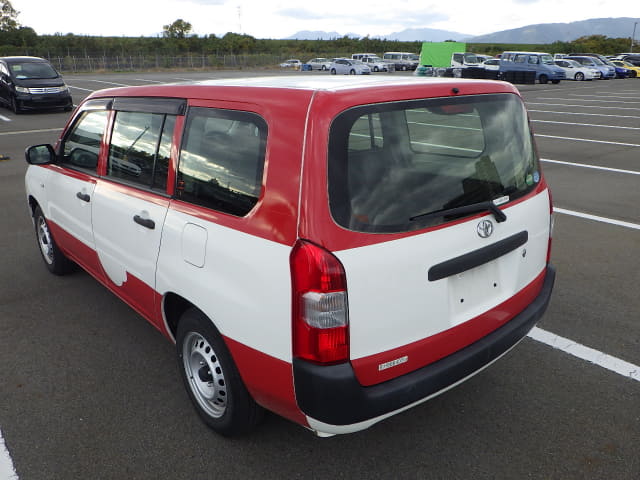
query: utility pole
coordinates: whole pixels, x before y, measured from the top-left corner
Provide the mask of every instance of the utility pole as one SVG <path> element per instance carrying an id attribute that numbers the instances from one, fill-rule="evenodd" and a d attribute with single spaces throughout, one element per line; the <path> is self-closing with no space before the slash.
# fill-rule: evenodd
<path id="1" fill-rule="evenodd" d="M 630 49 L 630 53 L 633 53 L 633 48 L 635 40 L 635 37 L 636 27 L 638 23 L 639 22 L 634 22 L 634 26 L 632 35 Z"/>

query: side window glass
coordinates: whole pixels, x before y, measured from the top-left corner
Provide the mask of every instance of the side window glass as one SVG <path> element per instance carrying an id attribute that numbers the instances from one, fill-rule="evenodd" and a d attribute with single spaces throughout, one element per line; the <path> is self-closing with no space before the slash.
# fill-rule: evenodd
<path id="1" fill-rule="evenodd" d="M 61 161 L 62 164 L 90 171 L 95 173 L 97 166 L 100 147 L 104 131 L 107 124 L 108 112 L 105 110 L 89 111 L 82 114 L 81 118 L 77 121 L 65 139 L 62 148 L 63 155 Z"/>
<path id="2" fill-rule="evenodd" d="M 150 188 L 154 187 L 165 191 L 172 134 L 175 117 L 157 113 L 123 112 L 118 111 L 116 115 L 111 142 L 107 168 L 107 176 L 113 178 L 129 182 Z"/>
<path id="3" fill-rule="evenodd" d="M 255 113 L 205 108 L 192 108 L 187 119 L 177 175 L 177 197 L 185 201 L 237 216 L 244 216 L 254 207 L 258 200 L 261 191 L 267 132 L 267 126 L 264 120 Z"/>
<path id="4" fill-rule="evenodd" d="M 380 123 L 380 118 L 378 113 L 374 113 L 359 117 L 355 122 L 350 132 L 348 141 L 349 141 L 348 149 L 352 152 L 378 150 L 383 148 L 383 138 Z"/>

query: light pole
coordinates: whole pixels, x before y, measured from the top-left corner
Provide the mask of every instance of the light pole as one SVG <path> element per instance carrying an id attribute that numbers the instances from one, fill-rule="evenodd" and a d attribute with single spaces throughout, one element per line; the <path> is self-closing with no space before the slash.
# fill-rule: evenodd
<path id="1" fill-rule="evenodd" d="M 635 33 L 638 22 L 634 22 L 634 26 L 632 35 L 630 49 L 630 53 L 633 53 L 633 49 L 635 38 Z"/>

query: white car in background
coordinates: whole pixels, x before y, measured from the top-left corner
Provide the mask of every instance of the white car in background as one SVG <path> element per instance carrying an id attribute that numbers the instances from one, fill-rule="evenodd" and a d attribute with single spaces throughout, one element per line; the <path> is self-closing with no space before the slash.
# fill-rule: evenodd
<path id="1" fill-rule="evenodd" d="M 298 59 L 289 59 L 280 64 L 281 69 L 282 68 L 291 68 L 300 69 L 302 64 L 302 62 Z"/>
<path id="2" fill-rule="evenodd" d="M 481 63 L 483 64 L 479 65 L 487 70 L 493 70 L 498 71 L 500 66 L 500 59 L 494 58 L 489 58 L 485 60 Z"/>
<path id="3" fill-rule="evenodd" d="M 339 74 L 362 75 L 371 73 L 371 68 L 367 65 L 362 62 L 362 61 L 344 58 L 337 58 L 331 63 L 330 71 L 332 75 Z"/>
<path id="4" fill-rule="evenodd" d="M 312 70 L 323 70 L 321 71 L 329 70 L 332 63 L 330 59 L 321 57 L 322 58 L 314 58 L 306 62 L 309 66 L 310 64 Z"/>
<path id="5" fill-rule="evenodd" d="M 575 81 L 592 80 L 595 78 L 600 78 L 601 74 L 600 71 L 581 64 L 574 60 L 568 59 L 560 59 L 553 61 L 556 65 L 565 71 L 567 81 L 568 80 L 577 80 Z"/>
<path id="6" fill-rule="evenodd" d="M 376 56 L 365 56 L 367 57 L 362 57 L 360 61 L 361 61 L 370 67 L 371 71 L 376 72 L 382 71 L 386 72 L 393 68 L 393 64 L 388 63 L 383 61 L 380 57 Z"/>

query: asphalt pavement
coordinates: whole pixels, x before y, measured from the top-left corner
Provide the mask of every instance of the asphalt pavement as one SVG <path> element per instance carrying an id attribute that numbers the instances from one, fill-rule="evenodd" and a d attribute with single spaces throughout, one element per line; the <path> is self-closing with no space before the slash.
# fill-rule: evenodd
<path id="1" fill-rule="evenodd" d="M 545 175 L 552 189 L 556 209 L 552 259 L 559 273 L 549 310 L 537 327 L 557 340 L 554 345 L 528 337 L 500 361 L 463 384 L 434 399 L 359 433 L 323 439 L 271 413 L 252 435 L 230 440 L 215 435 L 200 422 L 180 381 L 173 345 L 125 304 L 81 270 L 64 278 L 49 275 L 39 255 L 24 195 L 24 150 L 28 145 L 54 142 L 70 114 L 61 112 L 15 114 L 0 108 L 0 159 L 0 190 L 0 480 L 11 478 L 2 469 L 3 452 L 20 480 L 127 479 L 212 479 L 216 478 L 271 479 L 602 479 L 639 480 L 640 474 L 640 292 L 640 79 L 617 80 L 518 86 L 530 112 Z M 135 85 L 282 72 L 226 72 L 173 72 L 66 76 L 76 103 L 93 90 L 119 85 Z M 323 75 L 318 72 L 286 72 L 290 75 Z"/>

